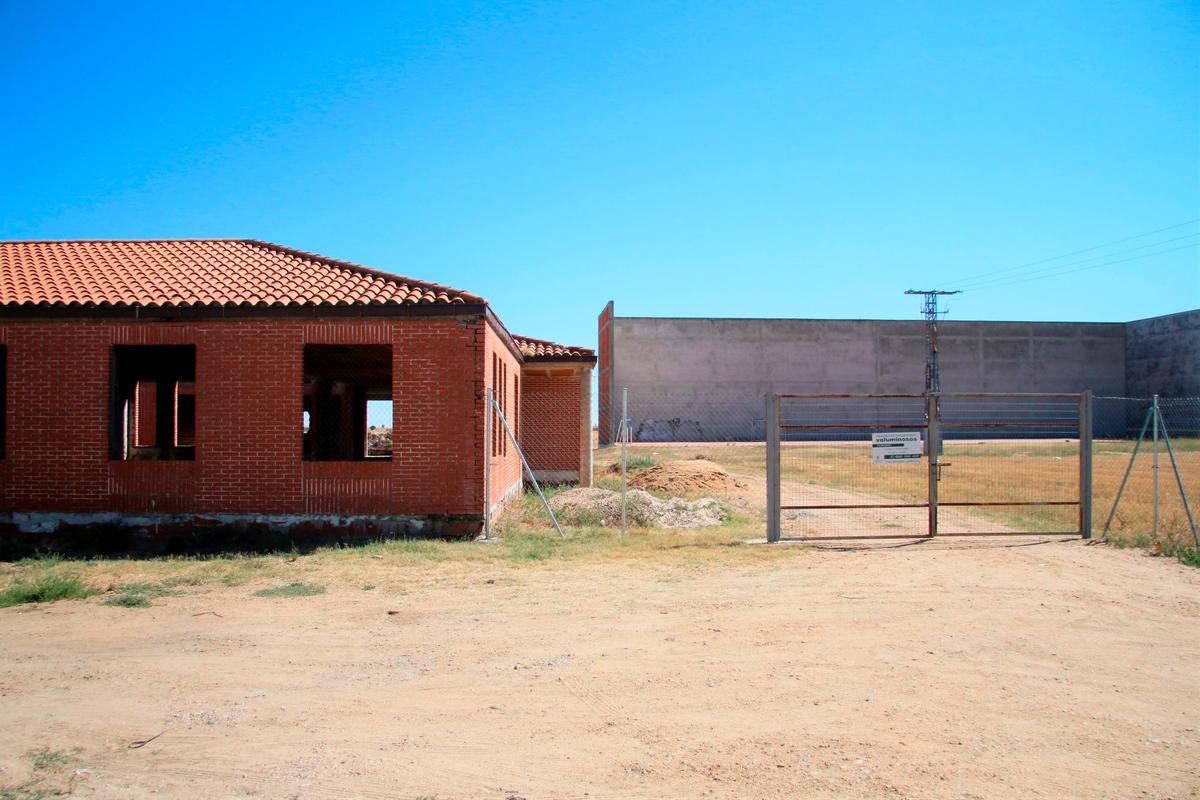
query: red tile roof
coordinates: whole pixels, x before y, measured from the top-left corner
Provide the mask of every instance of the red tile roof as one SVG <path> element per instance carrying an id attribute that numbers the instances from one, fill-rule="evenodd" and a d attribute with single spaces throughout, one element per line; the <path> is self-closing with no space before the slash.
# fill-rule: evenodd
<path id="1" fill-rule="evenodd" d="M 594 351 L 590 349 L 559 344 L 551 341 L 521 336 L 513 336 L 523 356 L 527 358 L 550 360 L 557 358 L 594 358 Z"/>
<path id="2" fill-rule="evenodd" d="M 240 306 L 381 305 L 484 304 L 486 299 L 461 290 L 400 276 L 266 242 L 246 239 L 77 241 L 0 241 L 0 306 L 142 306 L 153 307 Z"/>

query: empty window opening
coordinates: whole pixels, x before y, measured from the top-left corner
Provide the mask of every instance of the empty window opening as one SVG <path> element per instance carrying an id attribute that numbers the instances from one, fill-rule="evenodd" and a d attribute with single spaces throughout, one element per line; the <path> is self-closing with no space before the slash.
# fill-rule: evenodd
<path id="1" fill-rule="evenodd" d="M 508 411 L 509 407 L 508 388 L 508 364 L 502 361 L 501 368 L 501 412 L 505 419 L 506 424 L 508 424 Z M 502 439 L 502 454 L 507 455 L 509 438 L 506 431 Z"/>
<path id="2" fill-rule="evenodd" d="M 110 457 L 116 460 L 192 460 L 195 456 L 195 347 L 191 345 L 117 345 L 112 350 L 112 406 L 110 428 Z"/>
<path id="3" fill-rule="evenodd" d="M 486 410 L 491 416 L 491 455 L 494 457 L 500 455 L 500 433 L 499 429 L 500 423 L 498 414 L 496 412 L 496 406 L 493 405 Z M 494 404 L 499 384 L 499 359 L 497 354 L 493 353 L 492 364 L 492 398 Z"/>
<path id="4" fill-rule="evenodd" d="M 341 461 L 391 458 L 392 349 L 385 345 L 305 345 L 304 352 L 303 410 L 305 418 L 303 436 L 303 455 L 306 460 Z M 371 430 L 371 424 L 380 427 L 386 419 L 387 436 Z"/>
<path id="5" fill-rule="evenodd" d="M 393 402 L 389 400 L 374 400 L 368 399 L 367 404 L 367 458 L 384 457 L 391 457 L 393 448 Z"/>

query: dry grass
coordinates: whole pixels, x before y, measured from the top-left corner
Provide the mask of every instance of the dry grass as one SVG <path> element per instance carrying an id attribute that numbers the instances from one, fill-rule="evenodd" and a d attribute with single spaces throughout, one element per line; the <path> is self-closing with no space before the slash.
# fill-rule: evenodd
<path id="1" fill-rule="evenodd" d="M 481 571 L 555 569 L 577 563 L 634 560 L 668 568 L 704 563 L 750 565 L 796 557 L 802 549 L 749 547 L 744 541 L 763 537 L 763 504 L 753 503 L 721 527 L 693 530 L 632 529 L 625 533 L 600 525 L 568 528 L 566 539 L 555 534 L 536 496 L 530 493 L 515 502 L 497 524 L 497 541 L 486 543 L 417 540 L 381 542 L 360 547 L 323 549 L 302 557 L 292 553 L 135 559 L 64 560 L 52 557 L 0 565 L 0 592 L 22 602 L 47 602 L 99 593 L 98 601 L 118 604 L 130 585 L 151 585 L 192 594 L 213 587 L 248 587 L 247 594 L 284 583 L 305 582 L 337 586 L 369 584 L 383 592 L 404 592 L 417 583 L 469 581 Z M 950 463 L 940 488 L 942 500 L 1072 499 L 1076 490 L 1078 463 L 1073 442 L 1010 442 L 984 444 L 948 443 L 945 458 Z M 926 489 L 923 465 L 872 466 L 866 447 L 804 445 L 785 448 L 784 491 L 801 492 L 807 484 L 848 490 L 921 503 Z M 1196 559 L 1179 495 L 1165 457 L 1161 458 L 1159 537 L 1152 536 L 1152 458 L 1140 456 L 1109 536 L 1117 545 L 1151 547 L 1191 563 Z M 717 462 L 736 475 L 761 482 L 765 474 L 765 453 L 762 445 L 644 445 L 633 448 L 645 463 L 701 457 Z M 1095 530 L 1099 536 L 1128 461 L 1132 443 L 1101 441 L 1095 445 Z M 1074 527 L 1074 507 L 976 510 L 972 512 L 1022 530 L 1068 530 Z M 1200 506 L 1200 440 L 1176 441 L 1176 452 L 1186 482 Z M 619 457 L 616 447 L 596 451 L 596 485 L 617 489 L 620 478 L 606 470 Z M 31 587 L 57 587 L 69 584 L 87 589 L 82 592 L 26 591 Z"/>
<path id="2" fill-rule="evenodd" d="M 800 551 L 747 546 L 745 540 L 762 536 L 761 521 L 740 515 L 721 527 L 696 530 L 631 529 L 625 533 L 606 527 L 567 527 L 565 539 L 557 536 L 535 494 L 530 493 L 513 503 L 497 523 L 495 540 L 488 542 L 425 540 L 388 540 L 355 547 L 329 547 L 304 555 L 287 552 L 263 555 L 71 560 L 50 557 L 0 565 L 0 589 L 57 583 L 66 578 L 86 585 L 102 604 L 123 605 L 130 586 L 153 586 L 184 595 L 202 595 L 215 587 L 244 587 L 248 597 L 263 590 L 272 591 L 282 584 L 328 585 L 332 588 L 368 585 L 380 593 L 402 594 L 416 587 L 474 581 L 481 572 L 493 575 L 509 571 L 566 568 L 574 564 L 632 560 L 669 569 L 705 563 L 751 565 L 796 557 Z"/>

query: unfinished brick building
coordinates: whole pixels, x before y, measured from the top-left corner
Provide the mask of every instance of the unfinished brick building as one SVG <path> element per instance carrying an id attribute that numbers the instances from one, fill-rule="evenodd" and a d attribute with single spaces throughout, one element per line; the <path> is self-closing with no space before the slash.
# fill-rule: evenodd
<path id="1" fill-rule="evenodd" d="M 496 509 L 522 487 L 520 459 L 497 423 L 485 442 L 485 391 L 491 387 L 538 476 L 557 481 L 590 481 L 590 379 L 593 351 L 510 335 L 484 297 L 255 240 L 158 240 L 0 242 L 0 551 L 22 551 L 44 544 L 96 550 L 175 546 L 182 538 L 200 549 L 269 541 L 415 534 L 466 535 L 478 531 L 483 517 L 485 458 L 491 465 L 491 507 Z M 368 404 L 391 401 L 391 451 L 367 448 Z"/>

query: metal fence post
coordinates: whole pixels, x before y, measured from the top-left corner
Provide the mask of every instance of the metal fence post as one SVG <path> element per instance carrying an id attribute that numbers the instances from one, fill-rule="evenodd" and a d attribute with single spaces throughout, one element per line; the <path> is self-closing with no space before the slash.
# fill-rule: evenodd
<path id="1" fill-rule="evenodd" d="M 621 444 L 621 530 L 623 535 L 627 529 L 627 490 L 628 486 L 627 477 L 628 450 L 627 443 L 629 438 L 628 415 L 628 388 L 622 388 L 622 417 L 618 432 Z"/>
<path id="2" fill-rule="evenodd" d="M 781 496 L 780 397 L 773 393 L 767 393 L 765 400 L 766 428 L 767 440 L 766 444 L 767 472 L 767 541 L 772 543 L 780 541 L 781 531 Z"/>
<path id="3" fill-rule="evenodd" d="M 1092 504 L 1093 494 L 1093 472 L 1092 465 L 1093 443 L 1093 395 L 1090 389 L 1080 395 L 1079 420 L 1079 452 L 1080 482 L 1079 527 L 1082 538 L 1091 540 L 1093 520 Z"/>
<path id="4" fill-rule="evenodd" d="M 928 496 L 928 536 L 932 537 L 937 535 L 938 529 L 938 486 L 940 463 L 941 442 L 940 438 L 939 395 L 935 393 L 926 393 L 927 411 Z"/>
<path id="5" fill-rule="evenodd" d="M 1160 423 L 1159 396 L 1155 393 L 1152 398 L 1153 454 L 1153 526 L 1152 533 L 1155 540 L 1157 539 L 1159 516 L 1159 429 Z"/>
<path id="6" fill-rule="evenodd" d="M 484 454 L 484 538 L 491 538 L 491 501 L 490 503 L 492 439 L 494 435 L 492 428 L 493 389 L 489 387 L 485 389 Z"/>

